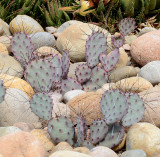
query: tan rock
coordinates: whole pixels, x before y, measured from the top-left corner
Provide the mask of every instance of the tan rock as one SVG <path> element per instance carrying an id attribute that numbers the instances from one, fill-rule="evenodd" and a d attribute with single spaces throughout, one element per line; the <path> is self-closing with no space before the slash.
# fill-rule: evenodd
<path id="1" fill-rule="evenodd" d="M 120 57 L 115 67 L 116 68 L 122 67 L 127 65 L 127 64 L 130 60 L 130 58 L 123 48 L 122 47 L 118 50 L 120 50 Z"/>
<path id="2" fill-rule="evenodd" d="M 129 150 L 140 149 L 147 153 L 147 157 L 154 157 L 159 154 L 160 154 L 160 129 L 153 125 L 152 124 L 143 122 L 144 123 L 138 123 L 132 126 L 129 130 L 127 134 L 126 143 L 126 149 Z"/>
<path id="3" fill-rule="evenodd" d="M 106 91 L 110 89 L 115 86 L 115 83 L 107 83 L 103 85 L 102 88 L 98 89 L 99 90 L 95 91 L 99 93 L 102 94 Z"/>
<path id="4" fill-rule="evenodd" d="M 1 34 L 0 35 L 3 35 L 1 36 L 6 35 L 11 35 L 9 29 L 9 25 L 0 18 L 0 22 Z"/>
<path id="5" fill-rule="evenodd" d="M 137 40 L 137 36 L 135 35 L 128 35 L 130 36 L 125 36 L 125 43 L 130 45 L 136 38 Z"/>
<path id="6" fill-rule="evenodd" d="M 61 142 L 53 148 L 51 153 L 58 152 L 56 151 L 61 151 L 65 150 L 66 152 L 66 150 L 71 151 L 74 149 L 66 142 Z"/>
<path id="7" fill-rule="evenodd" d="M 33 130 L 34 129 L 34 125 L 29 123 L 22 122 L 18 122 L 19 123 L 15 123 L 13 126 L 17 127 L 23 131 L 29 132 Z"/>
<path id="8" fill-rule="evenodd" d="M 109 80 L 112 82 L 116 82 L 125 78 L 130 78 L 128 77 L 136 76 L 140 69 L 137 67 L 128 66 L 124 66 L 122 67 L 117 68 L 113 70 L 112 70 L 109 76 Z"/>
<path id="9" fill-rule="evenodd" d="M 95 120 L 99 118 L 103 118 L 103 116 L 100 109 L 100 102 L 102 94 L 101 94 L 94 92 L 86 92 L 88 93 L 84 93 L 77 96 L 72 99 L 67 103 L 69 108 L 70 108 L 71 111 L 70 116 L 71 114 L 71 118 L 75 124 L 76 122 L 76 115 L 81 114 L 85 116 L 87 121 L 88 126 L 89 125 L 91 124 L 93 120 Z"/>
<path id="10" fill-rule="evenodd" d="M 116 81 L 115 87 L 112 86 L 112 88 L 115 88 L 121 89 L 121 90 L 126 92 L 127 91 L 137 92 L 138 93 L 148 89 L 152 88 L 153 86 L 150 82 L 140 77 L 131 77 L 129 78 L 123 79 L 117 82 Z"/>
<path id="11" fill-rule="evenodd" d="M 158 127 L 160 127 L 160 114 L 159 116 L 160 110 L 160 85 L 158 85 L 148 90 L 143 91 L 139 93 L 140 97 L 142 97 L 145 103 L 145 112 L 142 120 L 140 121 L 145 122 L 151 123 L 157 126 Z"/>
<path id="12" fill-rule="evenodd" d="M 0 153 L 5 157 L 23 157 L 21 156 L 30 157 L 46 157 L 46 153 L 45 150 L 42 145 L 36 137 L 30 133 L 21 131 L 16 133 L 7 135 L 0 138 Z"/>
<path id="13" fill-rule="evenodd" d="M 30 99 L 34 93 L 33 88 L 29 85 L 31 84 L 29 84 L 24 80 L 17 77 L 12 76 L 5 74 L 0 74 L 0 79 L 2 79 L 4 83 L 4 87 L 5 85 L 6 89 L 11 88 L 16 88 L 20 90 L 25 92 L 28 96 Z"/>
<path id="14" fill-rule="evenodd" d="M 7 48 L 4 44 L 0 43 L 0 55 L 2 53 L 3 54 L 9 55 L 7 54 L 9 54 Z"/>
<path id="15" fill-rule="evenodd" d="M 77 24 L 73 24 L 68 27 L 60 34 L 59 34 L 56 45 L 58 49 L 62 54 L 63 50 L 63 49 L 67 49 L 69 52 L 70 58 L 72 62 L 80 62 L 85 61 L 85 48 L 86 40 L 90 34 L 91 34 L 93 29 L 96 30 L 102 30 L 106 36 L 108 41 L 109 46 L 107 47 L 112 47 L 111 44 L 111 37 L 110 33 L 106 30 L 99 27 L 95 25 L 86 23 L 75 23 Z M 110 48 L 108 48 L 108 52 L 112 51 L 110 49 Z"/>
<path id="16" fill-rule="evenodd" d="M 152 61 L 159 60 L 160 60 L 160 31 L 156 30 L 158 31 L 152 31 L 148 33 L 146 33 L 143 35 L 134 40 L 132 44 L 131 45 L 131 54 L 134 60 L 139 64 L 143 66 L 144 65 Z"/>
<path id="17" fill-rule="evenodd" d="M 73 151 L 79 152 L 85 154 L 89 154 L 90 152 L 88 148 L 86 147 L 78 147 L 73 149 L 75 150 Z"/>
<path id="18" fill-rule="evenodd" d="M 0 36 L 0 43 L 5 45 L 7 48 L 8 52 L 11 52 L 11 49 L 10 44 L 12 36 Z"/>
<path id="19" fill-rule="evenodd" d="M 43 145 L 46 150 L 46 151 L 50 151 L 54 148 L 54 144 L 50 141 L 52 140 L 48 138 L 46 134 L 47 132 L 45 130 L 39 129 L 35 129 L 31 131 L 31 135 L 32 134 L 38 138 L 38 139 Z"/>
<path id="20" fill-rule="evenodd" d="M 30 17 L 26 15 L 18 15 L 10 22 L 9 27 L 9 28 L 12 34 L 16 33 L 17 32 L 25 32 L 27 34 L 33 34 L 37 32 L 44 32 L 43 28 L 41 26 L 37 21 Z"/>

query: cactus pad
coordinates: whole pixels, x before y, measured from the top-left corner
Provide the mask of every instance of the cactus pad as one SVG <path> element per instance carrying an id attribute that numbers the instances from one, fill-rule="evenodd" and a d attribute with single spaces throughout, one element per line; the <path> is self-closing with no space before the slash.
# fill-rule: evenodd
<path id="1" fill-rule="evenodd" d="M 67 77 L 70 65 L 70 60 L 69 53 L 65 50 L 62 55 L 61 59 L 62 63 L 62 78 L 64 79 L 68 78 Z"/>
<path id="2" fill-rule="evenodd" d="M 123 117 L 122 121 L 122 125 L 125 127 L 128 127 L 140 121 L 143 117 L 145 109 L 144 102 L 142 99 L 142 98 L 139 97 L 137 93 L 130 93 L 127 99 L 127 100 L 129 104 L 129 108 L 127 114 Z"/>
<path id="3" fill-rule="evenodd" d="M 64 141 L 70 144 L 71 145 L 73 145 L 75 131 L 74 126 L 71 120 L 66 117 L 62 116 L 59 116 L 61 117 L 51 119 L 48 124 L 48 131 L 51 137 L 55 143 L 59 143 L 63 141 Z"/>
<path id="4" fill-rule="evenodd" d="M 100 54 L 99 59 L 105 71 L 108 72 L 112 70 L 116 65 L 119 59 L 120 54 L 119 49 L 114 49 L 114 51 L 113 51 L 109 54 L 108 55 L 104 54 Z"/>
<path id="5" fill-rule="evenodd" d="M 100 144 L 98 145 L 103 146 L 110 148 L 112 148 L 116 146 L 122 141 L 125 134 L 124 127 L 119 123 L 114 123 L 116 124 L 109 125 L 109 129 L 107 134 L 104 140 L 105 141 L 100 142 Z"/>
<path id="6" fill-rule="evenodd" d="M 6 94 L 6 89 L 5 89 L 3 81 L 0 79 L 0 103 L 4 100 L 5 92 Z"/>
<path id="7" fill-rule="evenodd" d="M 112 42 L 115 47 L 115 48 L 119 48 L 123 46 L 125 42 L 125 37 L 122 35 L 121 35 L 117 37 L 116 38 L 113 34 L 112 37 Z"/>
<path id="8" fill-rule="evenodd" d="M 129 106 L 128 104 L 127 106 L 127 102 L 125 94 L 119 90 L 109 90 L 105 92 L 102 96 L 100 104 L 101 111 L 105 119 L 107 124 L 112 124 L 116 122 L 121 120 L 125 114 L 127 114 Z"/>
<path id="9" fill-rule="evenodd" d="M 132 18 L 125 18 L 121 20 L 119 24 L 119 29 L 121 34 L 125 36 L 131 34 L 129 33 L 133 32 L 136 26 L 136 23 L 134 19 Z"/>
<path id="10" fill-rule="evenodd" d="M 85 48 L 86 56 L 87 63 L 90 68 L 92 68 L 96 66 L 99 62 L 99 55 L 102 53 L 106 53 L 107 51 L 107 40 L 105 36 L 102 32 L 99 31 L 95 32 L 93 30 L 93 32 L 88 38 L 86 42 Z"/>
<path id="11" fill-rule="evenodd" d="M 26 66 L 26 65 L 33 57 L 33 45 L 31 41 L 31 40 L 28 35 L 22 32 L 18 33 L 15 33 L 12 38 L 11 41 L 11 49 L 16 59 L 24 66 Z"/>
<path id="12" fill-rule="evenodd" d="M 32 99 L 30 101 L 31 108 L 34 113 L 41 118 L 45 120 L 50 120 L 52 118 L 52 114 L 53 106 L 54 105 L 53 102 L 52 98 L 46 93 L 35 93 L 37 94 L 33 95 Z"/>
<path id="13" fill-rule="evenodd" d="M 78 81 L 78 82 L 83 83 L 87 82 L 91 77 L 92 75 L 92 70 L 88 67 L 87 63 L 84 63 L 84 64 L 77 66 L 75 73 L 76 77 Z"/>
<path id="14" fill-rule="evenodd" d="M 53 78 L 53 68 L 51 64 L 48 60 L 42 59 L 36 60 L 38 59 L 31 61 L 27 66 L 25 71 L 24 76 L 26 80 L 33 88 L 36 92 L 49 92 L 52 86 Z"/>
<path id="15" fill-rule="evenodd" d="M 88 141 L 86 139 L 83 143 L 83 147 L 86 147 L 90 150 L 95 147 Z"/>
<path id="16" fill-rule="evenodd" d="M 108 127 L 105 121 L 106 120 L 95 120 L 97 121 L 93 121 L 90 127 L 90 141 L 92 144 L 96 144 L 103 140 L 106 136 L 108 131 Z"/>
<path id="17" fill-rule="evenodd" d="M 84 90 L 89 91 L 95 91 L 100 88 L 106 83 L 107 83 L 108 79 L 108 73 L 106 73 L 103 69 L 98 66 L 94 67 L 92 70 L 92 74 L 91 78 L 87 83 L 83 85 Z"/>
<path id="18" fill-rule="evenodd" d="M 72 90 L 80 89 L 81 91 L 82 87 L 80 83 L 79 83 L 75 80 L 71 78 L 68 78 L 64 80 L 63 79 L 60 86 L 58 90 L 59 90 L 60 93 L 64 94 L 69 91 Z"/>

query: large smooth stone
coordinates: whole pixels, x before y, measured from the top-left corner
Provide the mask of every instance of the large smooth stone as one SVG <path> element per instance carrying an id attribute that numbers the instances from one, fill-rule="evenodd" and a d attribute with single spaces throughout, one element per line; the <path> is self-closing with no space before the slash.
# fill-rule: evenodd
<path id="1" fill-rule="evenodd" d="M 140 36 L 144 34 L 152 31 L 154 31 L 158 30 L 153 27 L 144 27 L 144 28 L 140 30 L 140 32 L 136 35 L 139 36 Z"/>
<path id="2" fill-rule="evenodd" d="M 29 99 L 27 95 L 22 91 L 18 89 L 14 88 L 10 88 L 6 90 L 6 94 L 4 100 L 0 105 L 0 126 L 11 126 L 18 122 L 34 123 L 38 122 L 39 121 L 39 117 L 36 116 L 32 111 L 30 107 Z"/>
<path id="3" fill-rule="evenodd" d="M 0 36 L 6 35 L 10 36 L 11 34 L 9 30 L 9 25 L 0 18 L 0 33 L 1 31 Z"/>
<path id="4" fill-rule="evenodd" d="M 97 26 L 92 24 L 84 23 L 75 23 L 77 24 L 73 24 L 66 28 L 58 37 L 56 44 L 57 47 L 60 52 L 63 53 L 63 49 L 68 50 L 70 58 L 72 62 L 81 62 L 85 61 L 85 47 L 86 41 L 88 37 L 92 32 L 94 30 L 102 30 L 106 37 L 108 42 L 107 41 L 108 47 L 108 54 L 111 50 L 110 51 L 110 47 L 112 47 L 111 42 L 111 35 L 108 31 Z"/>
<path id="5" fill-rule="evenodd" d="M 146 157 L 146 153 L 142 150 L 137 150 L 139 149 L 135 150 L 129 150 L 122 153 L 121 157 Z"/>
<path id="6" fill-rule="evenodd" d="M 27 34 L 33 34 L 37 32 L 44 32 L 44 31 L 40 24 L 35 20 L 31 17 L 26 15 L 18 15 L 10 22 L 9 27 L 9 28 L 12 34 L 19 32 L 23 32 Z"/>
<path id="7" fill-rule="evenodd" d="M 11 76 L 15 76 L 21 78 L 23 75 L 24 70 L 20 63 L 13 57 L 10 56 L 5 54 L 0 54 L 0 73 L 7 74 Z"/>
<path id="8" fill-rule="evenodd" d="M 38 32 L 34 34 L 31 34 L 29 35 L 34 46 L 34 50 L 38 49 L 39 48 L 44 46 L 48 46 L 53 47 L 54 46 L 56 41 L 55 40 L 54 36 L 51 34 L 47 32 Z"/>
<path id="9" fill-rule="evenodd" d="M 126 149 L 129 150 L 141 149 L 142 150 L 147 153 L 147 157 L 154 157 L 160 153 L 160 129 L 153 125 L 152 124 L 143 122 L 144 123 L 138 123 L 132 126 L 129 130 L 127 134 L 126 143 Z"/>
<path id="10" fill-rule="evenodd" d="M 87 121 L 88 126 L 89 125 L 91 124 L 93 120 L 95 120 L 99 118 L 103 118 L 103 116 L 100 109 L 100 101 L 102 96 L 103 95 L 96 92 L 86 92 L 88 93 L 84 93 L 77 96 L 72 99 L 67 103 L 69 108 L 70 108 L 71 113 L 70 111 L 71 119 L 72 119 L 74 123 L 76 123 L 76 119 L 77 115 L 81 114 L 84 115 Z"/>
<path id="11" fill-rule="evenodd" d="M 118 157 L 118 156 L 114 151 L 107 147 L 102 146 L 98 146 L 90 150 L 90 155 L 93 157 Z"/>
<path id="12" fill-rule="evenodd" d="M 64 150 L 66 151 L 58 151 L 50 155 L 49 157 L 92 157 L 89 155 L 77 152 L 72 151 L 68 151 Z"/>
<path id="13" fill-rule="evenodd" d="M 152 61 L 160 60 L 160 31 L 156 30 L 158 31 L 152 31 L 141 36 L 134 40 L 131 45 L 131 52 L 130 50 L 133 59 L 139 64 L 143 66 L 148 63 Z"/>
<path id="14" fill-rule="evenodd" d="M 150 62 L 141 68 L 138 74 L 138 76 L 139 76 L 147 80 L 153 84 L 156 84 L 160 82 L 160 61 L 153 61 L 151 62 Z"/>
<path id="15" fill-rule="evenodd" d="M 0 138 L 0 153 L 5 157 L 46 157 L 46 152 L 43 146 L 40 142 L 35 136 L 30 133 L 21 131 L 16 133 L 7 135 Z"/>
<path id="16" fill-rule="evenodd" d="M 160 110 L 160 85 L 158 85 L 148 90 L 146 90 L 142 92 L 139 93 L 140 97 L 143 98 L 145 106 L 145 112 L 142 120 L 140 121 L 145 122 L 146 122 L 154 124 L 158 127 L 160 127 L 160 114 L 159 116 Z"/>
<path id="17" fill-rule="evenodd" d="M 131 66 L 123 66 L 125 67 L 121 67 L 114 69 L 116 70 L 111 71 L 110 75 L 109 76 L 109 80 L 112 82 L 116 82 L 125 78 L 130 78 L 128 77 L 136 76 L 139 71 L 139 69 L 137 66 L 136 68 Z"/>

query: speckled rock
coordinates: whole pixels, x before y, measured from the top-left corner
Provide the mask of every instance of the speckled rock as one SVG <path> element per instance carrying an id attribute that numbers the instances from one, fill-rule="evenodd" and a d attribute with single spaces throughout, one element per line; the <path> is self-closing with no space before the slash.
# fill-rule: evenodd
<path id="1" fill-rule="evenodd" d="M 30 133 L 34 135 L 34 136 L 38 138 L 38 139 L 43 145 L 46 150 L 47 151 L 51 151 L 54 147 L 54 145 L 49 137 L 48 132 L 45 130 L 39 129 L 35 129 L 30 132 Z"/>
<path id="2" fill-rule="evenodd" d="M 64 94 L 63 98 L 65 103 L 66 103 L 76 96 L 80 95 L 78 94 L 87 93 L 85 91 L 81 90 L 70 90 L 72 91 L 68 91 L 68 92 Z"/>
<path id="3" fill-rule="evenodd" d="M 9 25 L 0 18 L 0 28 L 1 32 L 0 30 L 0 36 L 6 35 L 10 36 L 11 34 L 9 30 Z"/>
<path id="4" fill-rule="evenodd" d="M 152 61 L 160 60 L 160 31 L 156 30 L 158 31 L 152 31 L 141 36 L 137 38 L 137 39 L 132 42 L 131 47 L 131 52 L 130 50 L 133 59 L 139 64 L 143 66 L 148 63 Z"/>
<path id="5" fill-rule="evenodd" d="M 0 43 L 0 54 L 4 54 L 8 55 L 9 54 L 7 48 L 4 44 Z"/>
<path id="6" fill-rule="evenodd" d="M 109 76 L 109 80 L 112 82 L 116 82 L 125 78 L 130 78 L 128 77 L 136 76 L 140 69 L 137 67 L 127 66 L 123 66 L 125 67 L 120 67 L 113 70 L 111 72 Z"/>
<path id="7" fill-rule="evenodd" d="M 90 150 L 90 154 L 88 155 L 91 155 L 93 157 L 118 157 L 118 156 L 114 151 L 107 147 L 102 146 L 98 146 Z"/>
<path id="8" fill-rule="evenodd" d="M 67 49 L 69 51 L 69 55 L 72 62 L 80 62 L 85 61 L 85 46 L 86 40 L 88 37 L 92 32 L 92 28 L 95 30 L 102 30 L 102 28 L 99 27 L 95 25 L 86 23 L 75 23 L 77 24 L 73 24 L 68 27 L 59 35 L 57 40 L 56 45 L 58 49 L 62 54 L 63 50 L 63 49 Z M 107 38 L 108 42 L 108 52 L 111 52 L 110 47 L 112 47 L 111 42 L 111 34 L 106 30 L 104 28 L 103 31 Z"/>
<path id="9" fill-rule="evenodd" d="M 100 102 L 102 94 L 100 94 L 96 92 L 86 92 L 88 93 L 84 93 L 77 96 L 72 99 L 67 103 L 69 108 L 70 108 L 71 112 L 70 111 L 71 118 L 75 124 L 76 122 L 76 115 L 80 114 L 80 113 L 86 117 L 87 123 L 89 126 L 92 123 L 93 119 L 95 120 L 99 118 L 103 118 L 103 116 L 100 109 Z"/>
<path id="10" fill-rule="evenodd" d="M 137 150 L 129 150 L 122 153 L 121 157 L 146 157 L 146 153 L 142 150 L 141 150 L 135 149 Z"/>
<path id="11" fill-rule="evenodd" d="M 111 88 L 117 88 L 122 90 L 123 91 L 129 91 L 136 92 L 138 93 L 151 88 L 154 86 L 148 81 L 143 78 L 139 77 L 131 77 L 129 78 L 123 79 L 117 82 L 116 81 L 115 87 L 112 86 Z"/>
<path id="12" fill-rule="evenodd" d="M 8 126 L 10 127 L 0 127 L 0 137 L 10 134 L 17 132 L 22 131 L 22 130 L 18 128 L 13 126 Z"/>
<path id="13" fill-rule="evenodd" d="M 30 133 L 21 131 L 16 133 L 15 133 L 4 136 L 0 138 L 0 153 L 5 157 L 23 157 L 21 156 L 30 157 L 46 157 L 46 152 L 44 148 L 37 138 L 33 135 Z"/>
<path id="14" fill-rule="evenodd" d="M 10 56 L 6 54 L 0 54 L 0 73 L 7 74 L 11 76 L 13 76 L 21 78 L 23 75 L 24 70 L 20 63 L 13 57 Z"/>
<path id="15" fill-rule="evenodd" d="M 144 123 L 138 123 L 132 126 L 129 130 L 127 134 L 126 143 L 126 149 L 129 150 L 141 149 L 142 150 L 145 152 L 146 152 L 147 157 L 153 157 L 159 154 L 160 154 L 160 142 L 159 144 L 160 138 L 160 129 L 153 125 L 153 124 L 142 122 Z"/>
<path id="16" fill-rule="evenodd" d="M 54 153 L 49 156 L 50 157 L 92 157 L 89 155 L 77 152 L 71 151 L 58 151 Z"/>
<path id="17" fill-rule="evenodd" d="M 19 123 L 15 123 L 13 126 L 17 127 L 23 131 L 29 132 L 33 130 L 34 129 L 34 125 L 29 123 L 22 122 L 18 122 Z"/>
<path id="18" fill-rule="evenodd" d="M 17 32 L 25 32 L 27 34 L 33 34 L 37 32 L 44 32 L 44 31 L 40 24 L 35 20 L 29 16 L 25 15 L 18 15 L 10 22 L 9 27 L 9 28 L 12 34 L 16 33 Z M 25 28 L 24 26 L 25 24 Z"/>
<path id="19" fill-rule="evenodd" d="M 11 126 L 18 122 L 34 123 L 39 121 L 39 117 L 36 116 L 32 111 L 30 107 L 29 99 L 27 95 L 22 91 L 18 89 L 14 88 L 10 88 L 6 90 L 6 94 L 4 100 L 0 105 L 0 126 Z"/>
<path id="20" fill-rule="evenodd" d="M 141 68 L 138 74 L 138 76 L 139 76 L 147 80 L 153 84 L 158 84 L 160 81 L 160 61 L 153 61 L 146 64 L 146 65 Z"/>

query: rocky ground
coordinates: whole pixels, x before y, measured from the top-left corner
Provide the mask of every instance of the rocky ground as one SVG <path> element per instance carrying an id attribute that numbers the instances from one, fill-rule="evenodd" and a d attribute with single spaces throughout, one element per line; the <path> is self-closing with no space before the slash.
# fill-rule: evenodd
<path id="1" fill-rule="evenodd" d="M 14 33 L 21 31 L 29 34 L 34 45 L 34 52 L 38 51 L 37 55 L 42 56 L 48 56 L 51 54 L 58 54 L 61 58 L 63 49 L 67 49 L 71 60 L 68 77 L 76 78 L 75 71 L 77 66 L 86 63 L 85 56 L 85 46 L 87 35 L 91 35 L 92 29 L 101 30 L 98 26 L 77 21 L 70 21 L 57 28 L 51 27 L 47 27 L 45 31 L 39 24 L 32 19 L 28 19 L 24 16 L 13 20 L 9 25 L 0 19 L 0 77 L 3 81 L 6 89 L 5 99 L 0 105 L 0 157 L 82 157 L 160 157 L 160 115 L 160 55 L 160 30 L 150 27 L 145 27 L 139 31 L 126 36 L 124 45 L 120 49 L 120 58 L 114 69 L 110 72 L 109 83 L 107 83 L 95 91 L 75 90 L 69 91 L 62 95 L 56 91 L 52 91 L 51 95 L 54 104 L 52 112 L 52 117 L 56 117 L 60 114 L 71 118 L 73 122 L 77 121 L 73 118 L 79 113 L 83 113 L 86 117 L 88 126 L 90 126 L 93 119 L 103 118 L 100 107 L 100 101 L 103 93 L 109 89 L 119 89 L 125 92 L 131 91 L 137 93 L 145 101 L 145 112 L 143 118 L 139 123 L 135 124 L 129 128 L 125 128 L 125 135 L 121 143 L 117 146 L 111 149 L 103 146 L 96 146 L 90 150 L 86 147 L 74 147 L 64 141 L 57 144 L 51 138 L 47 130 L 47 122 L 41 119 L 33 113 L 30 107 L 30 100 L 34 92 L 33 88 L 24 79 L 24 68 L 12 55 L 10 40 Z M 106 30 L 102 30 L 106 36 L 107 38 L 108 49 L 106 53 L 110 53 L 113 46 L 111 42 L 111 34 Z M 120 34 L 117 31 L 116 35 Z M 36 36 L 32 34 L 37 33 Z"/>

